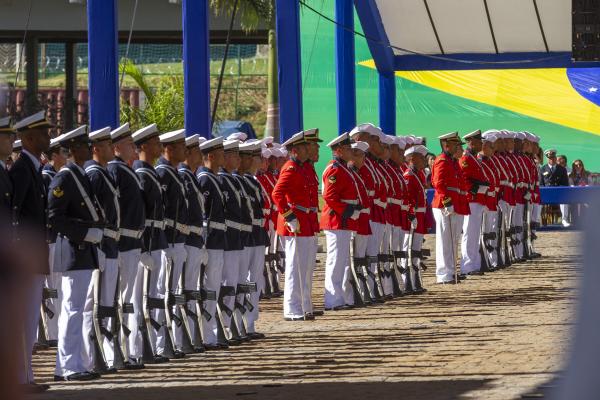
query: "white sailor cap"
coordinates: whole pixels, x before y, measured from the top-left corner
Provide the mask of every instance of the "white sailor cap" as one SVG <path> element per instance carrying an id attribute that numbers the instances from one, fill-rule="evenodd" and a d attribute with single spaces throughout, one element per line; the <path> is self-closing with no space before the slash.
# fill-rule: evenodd
<path id="1" fill-rule="evenodd" d="M 154 123 L 150 125 L 140 129 L 136 131 L 132 134 L 132 139 L 135 144 L 140 144 L 155 136 L 159 136 L 159 132 L 156 124 Z"/>
<path id="2" fill-rule="evenodd" d="M 304 135 L 304 130 L 293 135 L 287 140 L 283 143 L 283 146 L 287 148 L 296 145 L 301 144 L 306 142 Z"/>
<path id="3" fill-rule="evenodd" d="M 186 147 L 194 147 L 199 145 L 199 140 L 200 136 L 199 134 L 195 134 L 185 138 L 185 143 Z"/>
<path id="4" fill-rule="evenodd" d="M 527 138 L 527 137 L 524 132 L 514 132 L 514 139 L 519 140 L 526 140 Z"/>
<path id="5" fill-rule="evenodd" d="M 481 130 L 476 130 L 474 131 L 469 133 L 463 136 L 462 139 L 464 140 L 481 139 L 482 137 L 482 135 Z"/>
<path id="6" fill-rule="evenodd" d="M 217 137 L 212 139 L 208 139 L 204 141 L 199 144 L 200 150 L 205 154 L 218 149 L 222 149 L 223 147 L 223 141 L 224 143 L 223 137 L 218 136 L 220 137 Z"/>
<path id="7" fill-rule="evenodd" d="M 364 132 L 369 134 L 372 136 L 376 136 L 380 137 L 381 133 L 381 130 L 377 127 L 370 123 L 364 123 L 359 125 L 358 125 L 354 128 L 351 130 L 349 134 L 351 138 L 353 138 L 359 134 Z"/>
<path id="8" fill-rule="evenodd" d="M 404 150 L 406 147 L 407 143 L 405 138 L 401 136 L 397 136 L 399 137 L 395 137 L 394 142 L 393 144 L 398 146 L 400 149 Z"/>
<path id="9" fill-rule="evenodd" d="M 450 132 L 442 135 L 438 137 L 439 140 L 444 141 L 455 141 L 460 143 L 463 144 L 463 143 L 460 138 L 457 131 L 453 131 L 455 132 Z"/>
<path id="10" fill-rule="evenodd" d="M 261 145 L 260 141 L 256 140 L 255 140 L 251 142 L 240 143 L 239 146 L 239 151 L 241 155 L 260 155 L 261 153 Z"/>
<path id="11" fill-rule="evenodd" d="M 415 143 L 415 138 L 417 138 L 413 135 L 406 135 L 408 136 L 404 136 L 405 144 L 406 146 L 410 145 L 414 145 Z"/>
<path id="12" fill-rule="evenodd" d="M 489 133 L 487 134 L 482 134 L 482 141 L 487 142 L 495 143 L 499 138 L 498 135 Z"/>
<path id="13" fill-rule="evenodd" d="M 346 132 L 336 137 L 327 144 L 327 146 L 333 149 L 336 146 L 346 145 L 350 145 L 352 142 L 347 132 Z"/>
<path id="14" fill-rule="evenodd" d="M 413 144 L 416 145 L 423 145 L 423 139 L 422 137 L 418 137 L 413 135 Z"/>
<path id="15" fill-rule="evenodd" d="M 420 145 L 415 145 L 405 151 L 405 156 L 408 156 L 412 154 L 421 154 L 422 156 L 426 156 L 429 152 L 429 151 L 426 146 Z"/>
<path id="16" fill-rule="evenodd" d="M 278 157 L 280 158 L 284 158 L 288 157 L 288 152 L 285 148 L 281 148 L 277 150 L 279 151 L 279 153 Z"/>
<path id="17" fill-rule="evenodd" d="M 243 132 L 236 132 L 232 133 L 226 137 L 226 140 L 237 140 L 241 142 L 244 142 L 247 138 L 247 134 Z"/>
<path id="18" fill-rule="evenodd" d="M 380 138 L 381 143 L 387 145 L 391 145 L 395 143 L 395 137 L 396 136 L 383 134 Z"/>
<path id="19" fill-rule="evenodd" d="M 515 137 L 514 132 L 506 130 L 501 130 L 501 132 L 503 136 L 504 139 L 514 139 Z"/>
<path id="20" fill-rule="evenodd" d="M 88 135 L 90 141 L 93 142 L 97 142 L 107 140 L 111 140 L 111 128 L 109 127 L 104 127 L 104 128 L 90 132 Z"/>
<path id="21" fill-rule="evenodd" d="M 15 140 L 13 143 L 13 147 L 12 148 L 13 152 L 20 152 L 22 149 L 22 143 L 20 139 L 19 140 Z"/>
<path id="22" fill-rule="evenodd" d="M 238 151 L 239 149 L 239 147 L 240 141 L 233 139 L 228 139 L 224 141 L 223 145 L 224 149 L 226 152 L 231 151 Z"/>
<path id="23" fill-rule="evenodd" d="M 185 134 L 185 129 L 178 129 L 180 130 L 176 130 L 168 132 L 167 132 L 159 136 L 159 139 L 161 143 L 165 145 L 169 144 L 173 144 L 181 142 L 185 142 L 186 137 Z"/>
<path id="24" fill-rule="evenodd" d="M 0 118 L 0 134 L 14 134 L 15 130 L 11 127 L 11 117 L 6 117 L 4 118 Z"/>
<path id="25" fill-rule="evenodd" d="M 61 139 L 64 134 L 62 135 L 60 135 L 50 140 L 49 150 L 52 150 L 61 147 L 60 142 Z"/>
<path id="26" fill-rule="evenodd" d="M 551 155 L 556 156 L 557 150 L 552 148 L 550 149 L 546 149 L 548 150 L 544 151 L 544 155 L 549 158 L 550 158 Z"/>
<path id="27" fill-rule="evenodd" d="M 264 137 L 261 141 L 261 144 L 268 147 L 269 145 L 273 144 L 274 138 L 270 136 L 266 136 L 268 137 Z"/>
<path id="28" fill-rule="evenodd" d="M 354 150 L 359 150 L 366 153 L 367 152 L 369 148 L 369 144 L 365 142 L 358 141 L 351 144 L 351 148 Z"/>
<path id="29" fill-rule="evenodd" d="M 527 140 L 533 143 L 539 143 L 540 139 L 539 136 L 538 136 L 534 134 L 529 132 L 525 132 L 526 136 L 527 136 Z"/>
<path id="30" fill-rule="evenodd" d="M 306 141 L 311 142 L 315 142 L 320 143 L 318 142 L 323 142 L 323 140 L 319 138 L 319 129 L 317 128 L 312 128 L 310 129 L 304 130 L 304 137 Z"/>
<path id="31" fill-rule="evenodd" d="M 38 128 L 48 128 L 54 126 L 51 122 L 46 119 L 46 111 L 42 110 L 17 122 L 13 127 L 14 131 L 21 132 L 31 129 Z"/>
<path id="32" fill-rule="evenodd" d="M 482 133 L 482 137 L 484 140 L 486 136 L 489 135 L 493 135 L 499 138 L 498 135 L 499 131 L 494 129 L 490 129 Z"/>
<path id="33" fill-rule="evenodd" d="M 261 157 L 267 159 L 271 157 L 272 155 L 272 149 L 268 148 L 262 148 L 261 151 Z"/>
<path id="34" fill-rule="evenodd" d="M 283 145 L 280 143 L 276 142 L 272 142 L 272 147 L 275 148 L 283 148 Z"/>
<path id="35" fill-rule="evenodd" d="M 88 129 L 87 125 L 83 125 L 79 127 L 60 136 L 60 145 L 63 147 L 69 147 L 70 144 L 84 142 L 89 142 L 88 133 Z"/>
<path id="36" fill-rule="evenodd" d="M 126 123 L 111 131 L 111 138 L 113 142 L 113 143 L 117 141 L 130 135 L 131 131 L 129 123 Z"/>

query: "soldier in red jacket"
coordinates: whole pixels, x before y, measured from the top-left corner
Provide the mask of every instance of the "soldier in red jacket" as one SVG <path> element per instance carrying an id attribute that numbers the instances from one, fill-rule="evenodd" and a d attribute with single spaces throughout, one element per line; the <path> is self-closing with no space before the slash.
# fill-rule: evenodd
<path id="1" fill-rule="evenodd" d="M 352 231 L 357 229 L 358 220 L 363 207 L 359 202 L 358 189 L 355 180 L 347 164 L 352 158 L 351 141 L 347 133 L 343 133 L 327 144 L 333 151 L 333 160 L 329 162 L 323 173 L 323 199 L 325 203 L 321 216 L 321 227 L 325 233 L 327 248 L 327 253 L 324 288 L 325 288 L 324 303 L 326 310 L 335 310 L 346 309 L 354 305 L 353 290 L 350 283 L 350 248 Z"/>
<path id="2" fill-rule="evenodd" d="M 531 191 L 532 197 L 530 201 L 530 229 L 532 237 L 531 243 L 530 256 L 532 258 L 539 258 L 541 255 L 534 250 L 534 242 L 536 237 L 535 233 L 539 225 L 541 218 L 541 203 L 538 166 L 534 156 L 539 150 L 539 137 L 529 132 L 524 132 L 526 136 L 526 141 L 527 145 L 524 152 L 528 161 L 531 181 Z"/>
<path id="3" fill-rule="evenodd" d="M 383 134 L 379 128 L 367 123 L 355 127 L 350 133 L 351 138 L 356 141 L 366 142 L 369 145 L 367 157 L 365 159 L 364 170 L 369 180 L 373 182 L 373 189 L 370 195 L 372 200 L 371 217 L 370 225 L 372 233 L 368 238 L 366 251 L 370 277 L 367 281 L 369 286 L 369 293 L 376 294 L 373 300 L 381 303 L 384 301 L 383 296 L 384 296 L 382 284 L 378 269 L 378 261 L 386 223 L 387 193 L 386 183 L 378 165 L 381 161 L 380 158 L 383 153 L 380 139 Z"/>
<path id="4" fill-rule="evenodd" d="M 493 271 L 498 267 L 498 260 L 496 248 L 498 241 L 497 235 L 498 227 L 498 198 L 500 191 L 501 172 L 499 171 L 498 166 L 494 161 L 494 145 L 497 140 L 497 136 L 491 131 L 487 131 L 482 136 L 483 143 L 482 150 L 478 156 L 478 160 L 481 162 L 484 173 L 490 184 L 489 190 L 486 194 L 486 205 L 483 218 L 483 233 L 484 253 L 487 258 L 488 268 Z"/>
<path id="5" fill-rule="evenodd" d="M 458 282 L 455 272 L 457 257 L 457 241 L 461 232 L 464 214 L 460 214 L 463 200 L 461 197 L 463 192 L 460 168 L 454 156 L 462 144 L 457 132 L 452 132 L 438 137 L 443 151 L 436 159 L 432 169 L 432 185 L 435 191 L 432 203 L 433 213 L 436 223 L 436 275 L 437 283 L 444 284 L 450 284 Z"/>
<path id="6" fill-rule="evenodd" d="M 290 153 L 291 157 L 281 168 L 277 182 L 272 193 L 273 202 L 278 211 L 277 234 L 281 237 L 285 253 L 284 319 L 294 321 L 314 318 L 310 302 L 311 274 L 310 266 L 313 261 L 309 259 L 314 242 L 314 232 L 310 212 L 310 185 L 304 165 L 308 158 L 307 142 L 304 137 L 304 132 L 300 132 L 294 135 L 283 144 Z"/>
<path id="7" fill-rule="evenodd" d="M 459 161 L 460 166 L 464 177 L 468 185 L 467 193 L 467 197 L 469 204 L 470 214 L 464 218 L 461 248 L 461 270 L 464 274 L 471 275 L 483 275 L 483 271 L 481 271 L 480 240 L 484 209 L 487 201 L 487 192 L 489 188 L 489 180 L 485 175 L 481 162 L 477 158 L 478 153 L 482 150 L 482 142 L 481 131 L 478 130 L 463 136 L 463 140 L 467 142 L 467 147 Z"/>

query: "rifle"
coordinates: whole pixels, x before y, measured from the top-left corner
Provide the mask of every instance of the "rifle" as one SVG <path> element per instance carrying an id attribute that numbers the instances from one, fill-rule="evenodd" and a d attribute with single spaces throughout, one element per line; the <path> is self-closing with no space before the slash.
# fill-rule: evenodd
<path id="1" fill-rule="evenodd" d="M 354 298 L 354 305 L 358 307 L 365 307 L 370 300 L 367 301 L 365 290 L 366 284 L 366 279 L 364 274 L 358 269 L 363 267 L 362 266 L 358 258 L 355 257 L 355 248 L 354 250 L 355 238 L 353 233 L 351 240 L 350 247 L 350 259 L 351 263 L 350 267 L 351 275 L 351 284 L 353 288 Z"/>
<path id="2" fill-rule="evenodd" d="M 105 372 L 109 370 L 103 348 L 102 337 L 103 339 L 102 330 L 102 321 L 103 317 L 100 311 L 101 275 L 101 271 L 99 269 L 95 269 L 92 273 L 93 295 L 93 325 L 94 331 L 90 335 L 91 340 L 92 338 L 94 349 L 94 368 L 96 372 Z"/>
<path id="3" fill-rule="evenodd" d="M 178 304 L 178 308 L 180 312 L 181 316 L 181 320 L 183 328 L 182 341 L 182 351 L 186 354 L 196 353 L 196 349 L 193 343 L 192 332 L 189 323 L 188 314 L 187 303 L 191 298 L 186 295 L 185 286 L 185 271 L 187 263 L 188 262 L 184 262 L 181 275 L 180 274 L 179 285 L 182 291 L 181 295 L 183 296 L 183 304 Z M 175 227 L 177 224 L 175 222 Z"/>
<path id="4" fill-rule="evenodd" d="M 413 250 L 414 229 L 411 223 L 409 233 L 408 242 L 407 257 L 409 261 L 407 265 L 407 269 L 411 270 L 410 276 L 413 293 L 418 294 L 425 292 L 423 285 L 420 266 L 420 260 L 422 255 L 422 251 Z M 417 263 L 416 266 L 413 262 L 413 258 L 417 258 Z"/>

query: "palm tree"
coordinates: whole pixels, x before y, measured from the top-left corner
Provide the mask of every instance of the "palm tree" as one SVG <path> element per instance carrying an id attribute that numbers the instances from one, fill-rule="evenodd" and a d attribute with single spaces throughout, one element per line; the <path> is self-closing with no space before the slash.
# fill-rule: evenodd
<path id="1" fill-rule="evenodd" d="M 267 106 L 267 119 L 266 123 L 265 136 L 270 136 L 279 139 L 279 116 L 278 93 L 277 68 L 277 55 L 275 37 L 275 7 L 274 0 L 210 0 L 210 6 L 216 14 L 232 15 L 237 1 L 237 8 L 236 12 L 240 18 L 242 29 L 249 32 L 255 30 L 262 21 L 268 29 L 268 44 L 269 46 L 267 79 L 268 83 Z"/>

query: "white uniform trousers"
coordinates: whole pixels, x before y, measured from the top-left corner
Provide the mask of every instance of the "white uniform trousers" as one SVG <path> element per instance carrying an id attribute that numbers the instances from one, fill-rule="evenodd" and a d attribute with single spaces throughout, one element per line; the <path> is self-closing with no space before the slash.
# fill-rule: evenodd
<path id="1" fill-rule="evenodd" d="M 281 236 L 286 256 L 285 261 L 284 308 L 284 317 L 289 318 L 302 318 L 304 314 L 312 311 L 310 307 L 310 285 L 309 281 L 310 277 L 311 256 L 314 243 L 314 236 Z"/>
<path id="2" fill-rule="evenodd" d="M 259 298 L 260 294 L 264 289 L 265 282 L 263 272 L 265 256 L 265 246 L 255 246 L 249 248 L 250 252 L 250 266 L 247 278 L 248 281 L 257 283 L 257 291 L 250 294 L 250 302 L 254 309 L 246 311 L 246 318 L 247 324 L 246 328 L 248 333 L 256 332 L 255 327 L 255 323 L 259 317 Z"/>
<path id="3" fill-rule="evenodd" d="M 483 221 L 483 232 L 487 234 L 493 233 L 497 234 L 498 230 L 498 211 L 490 211 L 486 209 L 484 212 Z M 498 254 L 495 249 L 498 243 L 498 238 L 492 240 L 487 240 L 486 243 L 495 248 L 490 252 L 484 249 L 484 252 L 488 258 L 489 264 L 494 268 L 498 266 Z"/>
<path id="4" fill-rule="evenodd" d="M 131 332 L 127 339 L 128 353 L 131 358 L 141 358 L 143 350 L 141 333 L 139 329 L 139 321 L 143 320 L 142 309 L 143 271 L 139 264 L 141 249 L 133 249 L 131 250 L 119 253 L 119 264 L 121 280 L 121 294 L 123 302 L 133 304 L 134 309 L 134 313 L 125 314 L 125 325 Z"/>
<path id="5" fill-rule="evenodd" d="M 532 218 L 531 216 L 532 222 L 534 222 L 541 223 L 541 219 L 542 205 L 540 204 L 534 203 L 532 206 Z"/>
<path id="6" fill-rule="evenodd" d="M 153 271 L 149 271 L 148 296 L 152 298 L 164 299 L 166 291 L 166 265 L 163 250 L 155 250 L 149 253 L 153 260 L 154 267 Z M 153 309 L 149 312 L 153 320 L 161 324 L 161 328 L 157 331 L 153 328 L 149 329 L 148 333 L 154 354 L 163 355 L 165 344 L 166 327 L 162 325 L 165 320 L 165 309 Z M 139 268 L 142 274 L 142 300 L 144 291 L 143 284 L 143 279 L 144 267 L 140 261 Z M 143 318 L 143 300 L 139 312 L 141 313 L 140 317 Z"/>
<path id="7" fill-rule="evenodd" d="M 113 307 L 115 303 L 115 295 L 118 282 L 118 259 L 107 259 L 102 251 L 99 248 L 98 253 L 98 261 L 104 271 L 101 272 L 100 283 L 100 305 L 108 307 Z M 103 338 L 102 344 L 106 361 L 109 366 L 112 366 L 114 359 L 114 351 L 112 343 L 107 338 Z M 110 319 L 106 318 L 103 321 L 103 326 L 110 331 L 113 323 L 115 322 Z"/>
<path id="8" fill-rule="evenodd" d="M 521 231 L 514 235 L 518 242 L 514 247 L 515 254 L 516 258 L 523 258 L 524 251 L 523 240 L 524 235 L 523 234 L 523 230 L 525 229 L 524 224 L 524 204 L 519 204 L 517 203 L 514 209 L 512 221 L 512 227 L 521 227 Z"/>
<path id="9" fill-rule="evenodd" d="M 457 244 L 462 228 L 464 216 L 456 213 L 447 216 L 443 215 L 442 209 L 436 208 L 432 208 L 433 214 L 436 224 L 436 276 L 437 282 L 444 282 L 454 280 L 455 268 L 458 253 Z"/>
<path id="10" fill-rule="evenodd" d="M 377 262 L 372 260 L 378 256 L 383 238 L 385 228 L 385 224 L 378 223 L 370 220 L 370 225 L 372 234 L 368 236 L 366 251 L 366 256 L 370 258 L 368 261 L 368 268 L 371 273 L 376 274 L 377 270 Z M 370 293 L 375 293 L 374 288 L 376 283 L 371 279 L 367 279 L 367 283 Z"/>
<path id="11" fill-rule="evenodd" d="M 366 255 L 367 243 L 368 245 L 369 237 L 371 235 L 366 235 L 354 234 L 354 257 L 357 258 L 364 258 Z"/>
<path id="12" fill-rule="evenodd" d="M 208 264 L 204 275 L 202 278 L 202 287 L 210 291 L 215 291 L 217 300 L 219 297 L 222 279 L 224 260 L 224 251 L 222 250 L 208 249 Z M 205 316 L 202 316 L 202 333 L 203 343 L 209 345 L 213 345 L 217 344 L 217 328 L 216 301 L 210 300 L 204 301 L 204 307 L 211 317 L 208 321 Z"/>
<path id="13" fill-rule="evenodd" d="M 186 256 L 186 260 L 183 272 L 183 278 L 180 282 L 184 285 L 178 289 L 178 292 L 183 292 L 183 290 L 198 291 L 200 287 L 199 284 L 200 270 L 201 254 L 206 250 L 191 246 L 185 245 Z M 188 324 L 189 325 L 192 342 L 196 334 L 196 324 L 193 317 L 188 315 Z M 175 338 L 178 346 L 181 346 L 183 338 L 183 330 L 179 329 L 176 332 Z M 188 309 L 195 313 L 196 311 L 196 301 L 189 301 L 187 305 Z"/>
<path id="14" fill-rule="evenodd" d="M 569 204 L 562 204 L 560 205 L 561 215 L 561 223 L 567 225 L 571 223 L 571 219 L 570 206 Z"/>
<path id="15" fill-rule="evenodd" d="M 392 226 L 391 247 L 393 252 L 394 251 L 399 251 L 403 250 L 405 237 L 408 233 L 400 227 L 398 226 Z"/>
<path id="16" fill-rule="evenodd" d="M 463 231 L 461 246 L 461 272 L 465 274 L 481 270 L 480 240 L 483 218 L 483 214 L 485 206 L 475 202 L 470 202 L 469 205 L 470 211 L 470 215 L 464 216 L 462 231 Z"/>
<path id="17" fill-rule="evenodd" d="M 392 225 L 387 223 L 384 226 L 384 231 L 380 249 L 380 254 L 389 254 L 391 247 L 392 237 Z M 383 288 L 386 295 L 393 295 L 393 284 L 391 276 L 387 277 L 385 276 L 381 276 Z M 385 271 L 390 271 L 390 266 L 388 262 L 383 263 Z"/>
<path id="18" fill-rule="evenodd" d="M 314 273 L 316 266 L 316 260 L 318 249 L 318 237 L 316 233 L 313 237 L 313 241 L 311 246 L 309 248 L 309 254 L 308 258 L 309 264 L 309 280 L 307 281 L 308 289 L 308 294 L 305 299 L 308 300 L 309 305 L 306 311 L 311 312 L 313 311 L 312 294 L 313 281 L 314 277 Z"/>
<path id="19" fill-rule="evenodd" d="M 53 318 L 47 318 L 48 339 L 52 340 L 56 340 L 58 336 L 58 321 L 59 313 L 61 308 L 60 304 L 61 300 L 60 298 L 61 294 L 60 288 L 61 284 L 61 273 L 54 273 L 54 259 L 55 243 L 51 243 L 49 246 L 49 264 L 50 274 L 45 277 L 46 286 L 57 290 L 58 294 L 58 298 L 54 299 L 47 299 L 46 304 L 54 314 Z"/>
<path id="20" fill-rule="evenodd" d="M 348 274 L 350 273 L 350 246 L 352 231 L 348 230 L 324 230 L 327 248 L 327 253 L 325 269 L 324 294 L 324 305 L 327 309 L 345 305 L 346 304 L 354 304 L 353 293 Z"/>
<path id="21" fill-rule="evenodd" d="M 44 283 L 46 276 L 41 274 L 33 274 L 30 278 L 28 291 L 26 291 L 27 295 L 25 308 L 24 329 L 24 347 L 26 367 L 19 367 L 18 372 L 20 375 L 19 379 L 20 383 L 25 383 L 34 382 L 34 378 L 31 363 L 33 347 L 36 339 L 38 329 L 40 313 L 40 307 L 42 299 L 42 292 Z M 23 359 L 21 357 L 19 361 Z"/>
<path id="22" fill-rule="evenodd" d="M 244 247 L 240 254 L 240 265 L 238 273 L 238 284 L 248 283 L 248 276 L 250 269 L 252 261 L 252 247 Z M 239 304 L 244 305 L 245 299 L 246 294 L 241 293 L 236 295 L 236 300 Z"/>
<path id="23" fill-rule="evenodd" d="M 173 243 L 175 244 L 170 244 L 168 249 L 163 250 L 162 255 L 163 259 L 162 262 L 166 267 L 169 257 L 172 257 L 171 272 L 171 276 L 166 276 L 167 272 L 165 267 L 165 279 L 169 280 L 168 284 L 165 280 L 165 288 L 166 288 L 173 293 L 178 293 L 179 282 L 187 256 L 184 243 Z M 172 326 L 175 342 L 173 344 L 177 349 L 181 349 L 181 342 L 179 341 L 183 336 L 183 329 L 185 329 L 183 323 L 179 326 L 172 320 Z M 173 306 L 173 313 L 181 317 L 177 306 Z M 166 334 L 166 330 L 164 328 L 161 333 Z"/>
<path id="24" fill-rule="evenodd" d="M 58 346 L 56 357 L 55 375 L 64 376 L 87 371 L 89 367 L 84 342 L 89 339 L 90 329 L 84 325 L 84 314 L 91 314 L 91 309 L 87 309 L 93 303 L 89 301 L 92 293 L 90 289 L 93 270 L 77 270 L 62 272 L 61 284 L 62 296 L 61 311 L 59 319 Z"/>
<path id="25" fill-rule="evenodd" d="M 224 262 L 222 274 L 222 286 L 230 286 L 237 290 L 237 285 L 239 281 L 240 271 L 243 254 L 242 256 L 243 250 L 234 250 L 230 251 L 224 251 Z M 235 296 L 224 296 L 222 303 L 233 312 L 235 305 Z M 223 315 L 225 320 L 223 321 L 224 328 L 230 328 L 231 322 L 231 318 L 228 317 L 223 309 Z"/>
<path id="26" fill-rule="evenodd" d="M 417 251 L 421 251 L 424 235 L 420 233 L 413 233 L 412 244 L 412 250 Z M 406 280 L 408 275 L 411 279 L 411 284 L 413 289 L 417 287 L 416 282 L 417 276 L 414 270 L 410 270 L 410 275 L 406 274 L 402 275 L 403 282 L 406 286 L 407 284 Z M 410 236 L 408 232 L 404 237 L 404 240 L 402 246 L 402 250 L 408 254 Z M 419 258 L 414 256 L 412 259 L 412 265 L 417 265 Z M 407 263 L 405 258 L 402 263 L 404 268 L 408 268 Z"/>

